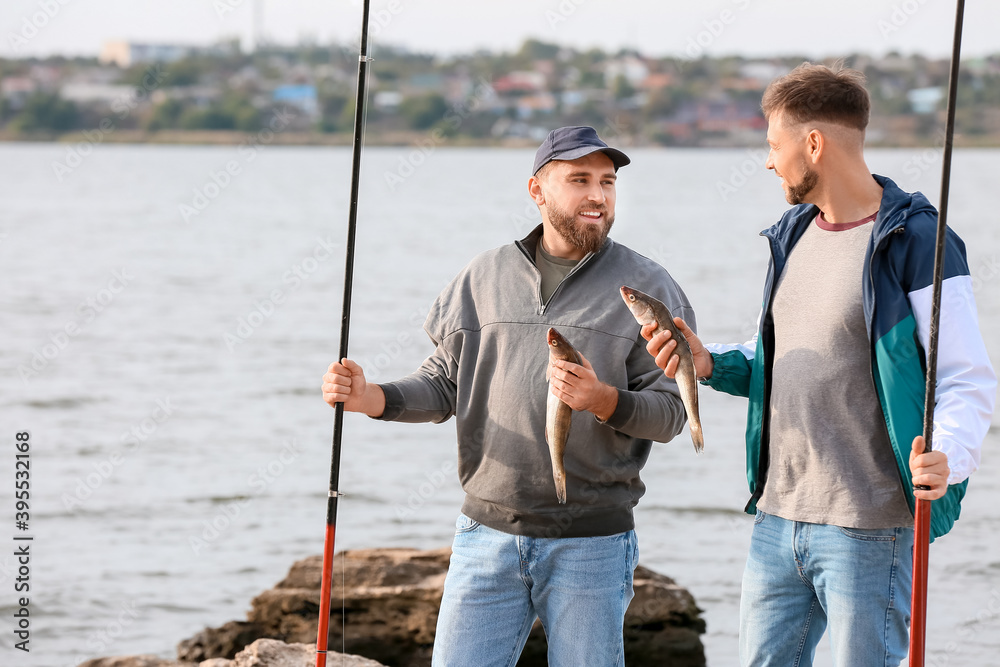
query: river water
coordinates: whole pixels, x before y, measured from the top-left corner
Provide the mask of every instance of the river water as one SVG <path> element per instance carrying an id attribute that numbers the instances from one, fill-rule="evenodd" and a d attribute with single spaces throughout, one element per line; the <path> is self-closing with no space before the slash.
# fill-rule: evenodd
<path id="1" fill-rule="evenodd" d="M 343 148 L 99 146 L 0 144 L 0 390 L 3 455 L 0 482 L 0 601 L 0 664 L 65 667 L 95 656 L 148 653 L 172 658 L 176 642 L 206 627 L 245 617 L 252 597 L 280 580 L 294 561 L 322 550 L 333 412 L 319 397 L 320 377 L 337 350 L 351 152 Z M 420 323 L 437 292 L 475 253 L 525 235 L 539 218 L 525 191 L 532 150 L 369 148 L 364 156 L 351 346 L 376 382 L 412 371 L 431 349 Z M 758 234 L 786 208 L 777 179 L 762 167 L 762 151 L 632 149 L 633 164 L 620 172 L 616 239 L 665 265 L 691 297 L 705 341 L 744 341 L 753 331 L 768 249 Z M 735 666 L 739 588 L 751 520 L 740 512 L 747 499 L 743 467 L 744 400 L 701 391 L 707 452 L 696 458 L 686 433 L 655 449 L 642 475 L 649 489 L 636 511 L 642 563 L 675 578 L 693 592 L 709 626 L 703 638 L 711 667 Z M 337 549 L 394 546 L 430 548 L 448 545 L 462 495 L 455 477 L 454 425 L 389 425 L 348 414 L 345 427 Z M 1000 486 L 997 417 L 956 530 L 931 548 L 928 665 L 992 665 L 1000 648 L 1000 519 L 994 505 Z M 994 360 L 1000 359 L 1000 277 L 995 150 L 955 152 L 950 223 L 966 240 L 984 335 Z M 879 150 L 868 153 L 870 168 L 937 200 L 940 159 L 934 151 Z M 30 653 L 14 649 L 18 577 L 14 537 L 30 536 Z M 26 532 L 14 524 L 15 435 L 30 431 L 30 514 Z M 825 643 L 816 664 L 830 664 Z"/>

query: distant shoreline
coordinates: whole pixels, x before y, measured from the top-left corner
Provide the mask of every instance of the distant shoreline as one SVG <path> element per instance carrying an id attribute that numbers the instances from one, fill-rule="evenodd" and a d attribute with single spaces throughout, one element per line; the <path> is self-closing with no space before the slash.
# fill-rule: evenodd
<path id="1" fill-rule="evenodd" d="M 0 143 L 117 144 L 232 146 L 245 144 L 295 146 L 352 146 L 354 137 L 349 133 L 283 132 L 278 133 L 225 131 L 192 131 L 168 130 L 153 132 L 138 130 L 119 130 L 102 134 L 98 129 L 60 134 L 45 134 L 23 135 L 0 130 Z M 447 147 L 477 147 L 536 148 L 538 141 L 527 138 L 439 137 L 431 132 L 397 131 L 380 133 L 367 133 L 364 142 L 366 146 L 430 148 Z M 633 147 L 684 148 L 751 148 L 764 146 L 764 138 L 762 133 L 760 142 L 707 141 L 694 145 L 674 146 L 642 142 L 626 137 L 618 142 L 622 145 Z M 877 141 L 868 141 L 867 148 L 942 148 L 932 140 L 913 136 L 886 136 Z M 1000 148 L 1000 135 L 982 135 L 974 137 L 955 136 L 955 148 Z"/>
<path id="2" fill-rule="evenodd" d="M 214 145 L 233 146 L 249 143 L 258 145 L 309 146 L 352 146 L 354 137 L 351 133 L 285 132 L 274 133 L 267 130 L 252 132 L 208 130 L 167 130 L 152 132 L 140 130 L 118 130 L 103 134 L 97 129 L 60 134 L 43 134 L 25 135 L 0 131 L 0 142 L 45 143 L 73 144 L 80 143 L 150 144 L 163 145 Z M 427 147 L 536 147 L 538 142 L 532 139 L 508 138 L 493 140 L 475 137 L 463 137 L 439 138 L 430 131 L 418 132 L 403 132 L 367 133 L 364 142 L 366 146 Z"/>

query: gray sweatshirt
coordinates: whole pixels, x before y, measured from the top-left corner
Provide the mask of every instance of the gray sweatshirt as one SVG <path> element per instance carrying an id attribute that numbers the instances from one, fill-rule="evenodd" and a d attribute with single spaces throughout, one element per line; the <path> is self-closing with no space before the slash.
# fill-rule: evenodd
<path id="1" fill-rule="evenodd" d="M 415 373 L 382 386 L 387 402 L 382 419 L 409 422 L 443 422 L 455 414 L 457 421 L 459 479 L 467 495 L 462 512 L 482 524 L 504 532 L 535 537 L 578 537 L 616 534 L 634 528 L 632 510 L 646 489 L 639 476 L 654 441 L 667 442 L 680 432 L 686 419 L 676 383 L 655 366 L 635 321 L 619 295 L 619 287 L 626 283 L 658 298 L 694 328 L 694 313 L 683 292 L 662 266 L 609 239 L 599 252 L 585 256 L 543 304 L 540 294 L 540 275 L 533 258 L 542 230 L 540 225 L 524 240 L 479 254 L 441 293 L 430 310 L 424 328 L 437 348 Z M 604 424 L 588 412 L 574 412 L 566 450 L 567 504 L 557 503 L 544 427 L 546 410 L 548 349 L 545 333 L 555 326 L 593 366 L 600 380 L 618 389 L 617 411 Z"/>

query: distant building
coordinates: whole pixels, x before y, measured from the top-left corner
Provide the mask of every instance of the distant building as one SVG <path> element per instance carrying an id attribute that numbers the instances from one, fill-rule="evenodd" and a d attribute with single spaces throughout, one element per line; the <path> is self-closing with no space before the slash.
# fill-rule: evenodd
<path id="1" fill-rule="evenodd" d="M 524 119 L 528 119 L 540 114 L 551 114 L 555 112 L 557 108 L 557 101 L 554 95 L 548 92 L 543 92 L 536 94 L 523 96 L 517 99 L 515 109 L 519 118 Z"/>
<path id="2" fill-rule="evenodd" d="M 445 83 L 442 75 L 434 72 L 424 72 L 410 76 L 403 87 L 406 93 L 410 94 L 433 93 L 443 91 Z"/>
<path id="3" fill-rule="evenodd" d="M 788 67 L 782 64 L 774 63 L 766 61 L 753 61 L 742 64 L 739 69 L 739 73 L 745 84 L 745 89 L 750 90 L 763 90 L 771 81 L 785 75 L 790 71 Z"/>
<path id="4" fill-rule="evenodd" d="M 29 77 L 7 77 L 0 80 L 0 96 L 8 100 L 11 106 L 15 110 L 22 108 L 27 98 L 38 89 L 38 83 Z"/>
<path id="5" fill-rule="evenodd" d="M 543 91 L 546 87 L 546 82 L 545 75 L 539 72 L 529 71 L 513 71 L 498 78 L 492 85 L 493 89 L 500 95 L 511 94 L 528 94 Z"/>
<path id="6" fill-rule="evenodd" d="M 183 58 L 193 50 L 187 46 L 144 44 L 121 41 L 110 41 L 103 44 L 98 57 L 99 62 L 103 64 L 114 64 L 122 68 L 128 68 L 137 63 L 154 62 L 174 62 Z"/>
<path id="7" fill-rule="evenodd" d="M 639 83 L 639 88 L 643 90 L 658 90 L 669 87 L 674 84 L 674 77 L 668 73 L 651 73 Z"/>
<path id="8" fill-rule="evenodd" d="M 640 86 L 650 73 L 649 69 L 641 59 L 634 56 L 627 56 L 606 63 L 604 74 L 605 82 L 607 86 L 612 86 L 618 76 L 622 76 L 627 80 L 629 84 L 635 87 Z"/>
<path id="9" fill-rule="evenodd" d="M 67 83 L 60 89 L 60 96 L 64 99 L 79 103 L 101 103 L 110 104 L 118 100 L 125 100 L 135 95 L 136 91 L 135 86 L 81 82 L 79 83 Z"/>
<path id="10" fill-rule="evenodd" d="M 199 47 L 184 45 L 139 43 L 124 41 L 107 41 L 102 46 L 98 58 L 99 62 L 106 65 L 113 64 L 125 69 L 136 64 L 157 62 L 168 63 L 177 61 L 196 53 L 214 56 L 227 56 L 240 48 L 237 41 L 222 42 L 208 47 Z"/>
<path id="11" fill-rule="evenodd" d="M 281 102 L 293 105 L 297 107 L 310 116 L 314 116 L 318 115 L 319 111 L 316 88 L 314 85 L 301 84 L 299 85 L 283 85 L 276 88 L 273 93 L 273 100 L 276 102 Z"/>
<path id="12" fill-rule="evenodd" d="M 757 103 L 744 100 L 718 99 L 684 102 L 674 115 L 661 124 L 661 129 L 676 141 L 685 142 L 707 135 L 738 137 L 751 133 L 765 131 L 767 126 Z"/>
<path id="13" fill-rule="evenodd" d="M 911 90 L 907 92 L 907 98 L 914 113 L 921 114 L 930 114 L 935 112 L 939 107 L 940 102 L 944 97 L 944 92 L 942 88 L 938 87 L 925 87 Z"/>
<path id="14" fill-rule="evenodd" d="M 397 111 L 403 100 L 403 95 L 398 91 L 391 91 L 387 90 L 375 93 L 373 100 L 375 107 L 380 110 L 389 111 Z"/>

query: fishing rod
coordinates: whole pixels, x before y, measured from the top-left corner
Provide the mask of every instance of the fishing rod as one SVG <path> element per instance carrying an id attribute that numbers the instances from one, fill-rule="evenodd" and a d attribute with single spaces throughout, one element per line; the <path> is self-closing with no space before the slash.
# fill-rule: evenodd
<path id="1" fill-rule="evenodd" d="M 941 297 L 944 267 L 944 255 L 957 92 L 965 0 L 957 0 L 957 4 L 947 103 L 947 116 L 944 149 L 940 201 L 934 260 L 932 303 L 929 344 L 927 352 L 927 369 L 923 431 L 925 446 L 924 454 L 932 450 L 933 414 L 934 416 Z M 924 667 L 925 654 L 928 566 L 931 513 L 931 500 L 916 499 L 914 530 L 914 551 L 912 596 L 911 600 L 910 667 Z"/>
<path id="2" fill-rule="evenodd" d="M 361 152 L 364 134 L 368 65 L 370 61 L 368 53 L 369 0 L 364 0 L 361 33 L 353 145 L 352 177 L 345 263 L 345 271 L 340 342 L 338 361 L 348 357 L 348 346 L 353 282 L 355 247 L 361 164 Z M 336 403 L 330 481 L 327 508 L 316 655 L 316 667 L 325 667 L 327 656 L 328 632 L 330 613 L 333 560 L 338 500 L 342 494 L 339 490 L 339 479 L 344 413 L 344 403 Z"/>

